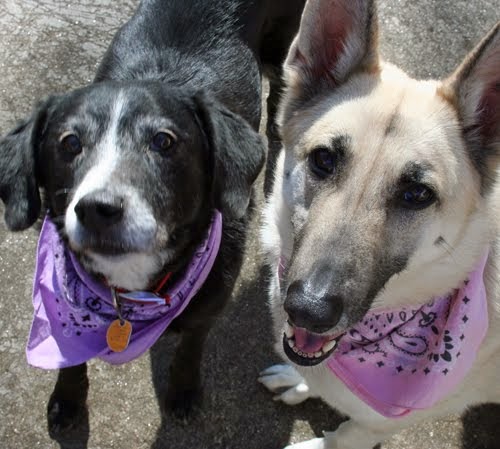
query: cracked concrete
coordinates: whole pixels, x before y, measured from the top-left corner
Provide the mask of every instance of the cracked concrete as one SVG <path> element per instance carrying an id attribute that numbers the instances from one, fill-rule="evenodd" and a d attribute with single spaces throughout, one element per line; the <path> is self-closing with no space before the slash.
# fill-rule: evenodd
<path id="1" fill-rule="evenodd" d="M 89 428 L 81 429 L 60 442 L 51 441 L 46 431 L 45 408 L 57 374 L 27 367 L 24 352 L 31 316 L 30 296 L 37 231 L 33 229 L 19 234 L 8 233 L 2 221 L 0 228 L 0 282 L 2 294 L 0 308 L 0 447 L 9 449 L 26 448 L 103 448 L 250 449 L 280 449 L 289 442 L 301 441 L 335 428 L 342 418 L 319 402 L 310 400 L 296 408 L 274 403 L 256 380 L 259 370 L 278 360 L 271 348 L 270 321 L 266 313 L 265 288 L 262 280 L 255 232 L 250 241 L 245 266 L 232 302 L 211 333 L 204 357 L 205 402 L 202 410 L 187 426 L 160 418 L 156 394 L 166 377 L 166 368 L 176 339 L 170 335 L 162 339 L 149 354 L 126 366 L 112 367 L 98 361 L 90 363 Z M 0 0 L 0 130 L 3 134 L 39 100 L 52 93 L 64 91 L 90 83 L 100 58 L 118 26 L 128 18 L 136 4 L 136 0 L 83 0 L 78 2 L 57 0 Z M 380 2 L 383 55 L 418 77 L 438 77 L 449 73 L 465 54 L 499 18 L 499 0 L 385 0 Z M 485 406 L 471 411 L 462 419 L 453 417 L 425 424 L 398 434 L 382 445 L 383 449 L 500 449 L 500 406 Z"/>

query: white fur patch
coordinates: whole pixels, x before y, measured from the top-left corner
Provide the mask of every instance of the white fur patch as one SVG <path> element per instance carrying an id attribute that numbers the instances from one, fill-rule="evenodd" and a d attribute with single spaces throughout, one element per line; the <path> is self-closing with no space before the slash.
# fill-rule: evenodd
<path id="1" fill-rule="evenodd" d="M 289 405 L 299 404 L 310 397 L 310 391 L 308 386 L 303 377 L 292 366 L 285 364 L 278 364 L 270 367 L 260 373 L 259 381 L 269 390 L 273 392 L 280 389 L 285 388 L 285 391 L 277 394 L 274 398 L 274 400 L 279 400 Z"/>
<path id="2" fill-rule="evenodd" d="M 168 257 L 166 253 L 157 255 L 134 253 L 123 256 L 104 256 L 96 254 L 92 254 L 89 256 L 92 262 L 91 269 L 104 275 L 109 285 L 117 286 L 131 291 L 136 290 L 143 290 L 148 288 L 152 276 L 160 270 L 165 263 Z"/>
<path id="3" fill-rule="evenodd" d="M 75 207 L 82 198 L 90 193 L 103 188 L 108 185 L 110 177 L 118 164 L 119 160 L 119 152 L 117 146 L 117 139 L 118 125 L 125 103 L 125 99 L 123 95 L 119 95 L 113 107 L 109 128 L 103 138 L 98 148 L 96 149 L 99 153 L 94 165 L 89 171 L 77 188 L 71 201 L 66 211 L 65 222 L 65 230 L 71 244 L 77 247 L 82 230 L 75 212 Z"/>

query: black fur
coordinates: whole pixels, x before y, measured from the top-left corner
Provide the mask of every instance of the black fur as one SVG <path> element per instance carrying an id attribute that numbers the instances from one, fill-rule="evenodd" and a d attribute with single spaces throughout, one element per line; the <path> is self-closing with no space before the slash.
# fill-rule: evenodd
<path id="1" fill-rule="evenodd" d="M 5 220 L 8 227 L 14 231 L 22 230 L 30 226 L 39 216 L 41 205 L 36 173 L 36 163 L 37 147 L 45 119 L 46 111 L 44 107 L 33 113 L 32 118 L 21 123 L 0 141 L 2 159 L 0 163 L 0 197 L 5 205 Z"/>
<path id="2" fill-rule="evenodd" d="M 304 0 L 245 1 L 241 0 L 143 0 L 132 19 L 118 31 L 98 70 L 93 85 L 51 98 L 38 107 L 28 119 L 0 141 L 0 196 L 6 205 L 5 219 L 10 229 L 19 230 L 30 227 L 41 213 L 39 188 L 44 189 L 47 209 L 65 237 L 66 233 L 62 220 L 76 188 L 98 159 L 102 139 L 109 127 L 112 110 L 118 96 L 123 94 L 125 111 L 116 127 L 120 157 L 105 197 L 121 195 L 120 186 L 132 187 L 153 211 L 154 219 L 165 227 L 168 238 L 147 238 L 147 245 L 176 254 L 174 260 L 150 276 L 151 285 L 167 270 L 179 273 L 190 259 L 206 228 L 214 206 L 223 212 L 223 234 L 221 248 L 209 278 L 189 307 L 171 326 L 184 334 L 172 365 L 166 406 L 184 418 L 201 397 L 200 359 L 205 338 L 216 315 L 228 300 L 242 263 L 246 230 L 252 207 L 252 186 L 264 162 L 264 146 L 257 132 L 261 113 L 261 75 L 263 70 L 272 75 L 268 130 L 273 130 L 274 116 L 281 86 L 281 65 L 292 38 L 297 30 Z M 72 426 L 85 414 L 88 383 L 85 364 L 61 370 L 48 407 L 49 431 L 53 434 Z M 80 232 L 79 243 L 83 249 L 105 255 L 142 251 L 146 243 L 140 238 L 123 236 L 122 228 L 111 226 L 101 232 Z M 150 151 L 148 146 L 157 131 L 166 127 L 172 129 L 179 139 L 166 153 Z M 69 153 L 60 141 L 68 129 L 78 136 L 84 149 L 81 155 Z M 88 269 L 96 271 L 80 249 L 79 256 Z"/>

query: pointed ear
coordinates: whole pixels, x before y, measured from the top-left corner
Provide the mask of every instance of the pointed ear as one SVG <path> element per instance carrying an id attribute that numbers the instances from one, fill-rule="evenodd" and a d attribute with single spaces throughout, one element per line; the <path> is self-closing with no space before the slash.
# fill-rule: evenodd
<path id="1" fill-rule="evenodd" d="M 458 112 L 473 161 L 481 174 L 487 178 L 493 179 L 495 175 L 495 170 L 499 168 L 500 158 L 500 22 L 498 22 L 488 34 L 467 57 L 451 77 L 444 81 L 440 89 L 440 93 L 455 106 Z"/>
<path id="2" fill-rule="evenodd" d="M 263 165 L 265 157 L 265 147 L 261 137 L 242 117 L 230 111 L 220 103 L 202 92 L 195 96 L 197 114 L 203 131 L 206 136 L 211 153 L 213 172 L 213 195 L 215 206 L 225 215 L 232 218 L 241 218 L 245 213 L 249 204 L 253 185 Z"/>
<path id="3" fill-rule="evenodd" d="M 469 53 L 453 75 L 443 82 L 438 91 L 440 95 L 452 104 L 457 110 L 472 161 L 481 175 L 483 188 L 490 186 L 496 177 L 496 171 L 500 165 L 500 22 L 498 22 L 483 40 Z"/>
<path id="4" fill-rule="evenodd" d="M 310 97 L 323 89 L 334 87 L 342 83 L 354 72 L 363 71 L 375 72 L 379 69 L 378 46 L 378 23 L 376 15 L 376 8 L 374 0 L 309 0 L 306 4 L 302 17 L 299 32 L 290 49 L 285 65 L 285 71 L 288 88 L 294 90 L 295 96 L 299 98 Z"/>
<path id="5" fill-rule="evenodd" d="M 5 222 L 10 230 L 15 231 L 26 229 L 34 223 L 40 214 L 41 203 L 38 185 L 36 165 L 37 151 L 43 129 L 45 127 L 48 101 L 35 110 L 31 117 L 22 122 L 14 129 L 0 140 L 0 197 L 5 205 Z"/>

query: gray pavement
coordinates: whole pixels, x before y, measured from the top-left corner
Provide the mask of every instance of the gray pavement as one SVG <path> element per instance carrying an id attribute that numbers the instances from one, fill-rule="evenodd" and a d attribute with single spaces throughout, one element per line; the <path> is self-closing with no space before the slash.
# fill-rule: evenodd
<path id="1" fill-rule="evenodd" d="M 187 426 L 160 417 L 156 393 L 166 380 L 166 367 L 176 340 L 171 336 L 161 339 L 151 352 L 134 362 L 120 367 L 112 367 L 98 361 L 90 363 L 89 427 L 81 428 L 60 442 L 51 441 L 46 431 L 45 408 L 57 374 L 28 367 L 23 353 L 31 318 L 30 296 L 37 231 L 33 229 L 19 234 L 8 233 L 2 221 L 0 234 L 0 448 L 55 448 L 196 449 L 280 449 L 288 443 L 319 436 L 323 430 L 332 430 L 341 422 L 341 417 L 318 401 L 312 401 L 293 407 L 275 403 L 256 381 L 259 370 L 278 360 L 271 348 L 270 320 L 267 314 L 265 296 L 255 233 L 250 240 L 246 262 L 232 302 L 211 333 L 204 357 L 205 402 L 202 410 Z M 51 93 L 65 91 L 88 83 L 116 28 L 128 18 L 136 4 L 135 0 L 84 0 L 77 2 L 58 0 L 0 0 L 0 133 L 4 133 L 40 99 Z M 437 77 L 449 73 L 470 48 L 500 16 L 500 0 L 383 0 L 380 5 L 383 56 L 419 77 Z M 382 449 L 500 449 L 500 406 L 486 406 L 472 410 L 462 419 L 455 417 L 425 424 L 403 432 L 382 445 Z"/>

